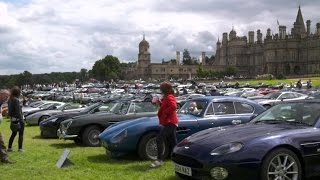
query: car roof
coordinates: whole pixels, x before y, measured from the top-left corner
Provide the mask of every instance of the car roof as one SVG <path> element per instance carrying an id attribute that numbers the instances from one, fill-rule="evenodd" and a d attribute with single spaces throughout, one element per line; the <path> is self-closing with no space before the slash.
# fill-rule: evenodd
<path id="1" fill-rule="evenodd" d="M 214 101 L 234 101 L 232 100 L 239 101 L 248 101 L 252 102 L 253 101 L 242 97 L 226 96 L 203 96 L 205 97 L 200 97 L 192 99 L 193 100 L 194 100 L 211 101 L 209 102 Z"/>

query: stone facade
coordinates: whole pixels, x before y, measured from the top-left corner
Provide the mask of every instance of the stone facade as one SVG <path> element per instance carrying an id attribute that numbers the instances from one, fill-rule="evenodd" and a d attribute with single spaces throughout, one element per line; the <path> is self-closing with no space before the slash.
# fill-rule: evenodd
<path id="1" fill-rule="evenodd" d="M 234 29 L 229 33 L 223 33 L 222 42 L 218 39 L 214 63 L 211 65 L 207 65 L 203 62 L 202 65 L 182 65 L 180 52 L 177 52 L 176 62 L 160 63 L 151 63 L 151 55 L 149 51 L 149 43 L 143 38 L 139 45 L 138 61 L 134 66 L 127 68 L 126 72 L 128 79 L 165 79 L 176 78 L 188 79 L 196 77 L 199 66 L 205 70 L 224 71 L 229 67 L 235 67 L 237 75 L 252 77 L 261 74 L 286 75 L 296 75 L 316 73 L 320 73 L 320 23 L 316 24 L 317 30 L 313 34 L 310 29 L 311 24 L 310 20 L 306 21 L 306 26 L 299 6 L 298 13 L 292 29 L 291 34 L 287 34 L 286 26 L 279 26 L 279 32 L 276 34 L 272 34 L 269 28 L 264 39 L 261 30 L 257 30 L 256 34 L 257 38 L 255 42 L 255 31 L 249 31 L 248 36 L 238 37 Z M 202 60 L 206 57 L 203 51 Z"/>
<path id="2" fill-rule="evenodd" d="M 271 34 L 271 30 L 269 28 L 263 42 L 262 38 L 263 36 L 260 30 L 257 31 L 257 41 L 254 42 L 254 31 L 248 33 L 249 41 L 246 36 L 238 37 L 234 30 L 231 31 L 228 38 L 228 33 L 223 33 L 222 44 L 218 39 L 216 54 L 216 58 L 214 66 L 232 66 L 236 68 L 238 75 L 253 76 L 260 74 L 287 75 L 296 75 L 316 73 L 320 73 L 320 23 L 317 23 L 317 30 L 313 35 L 310 30 L 311 22 L 310 20 L 306 21 L 307 28 L 306 28 L 301 11 L 299 6 L 297 17 L 293 27 L 291 30 L 291 34 L 287 34 L 286 26 L 279 26 L 279 33 L 275 34 Z"/>

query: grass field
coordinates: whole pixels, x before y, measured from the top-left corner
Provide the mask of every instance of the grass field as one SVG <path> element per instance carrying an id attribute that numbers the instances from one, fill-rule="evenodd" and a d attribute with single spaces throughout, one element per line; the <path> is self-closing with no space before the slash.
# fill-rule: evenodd
<path id="1" fill-rule="evenodd" d="M 239 80 L 237 81 L 241 84 L 247 84 L 245 83 L 253 84 L 257 84 L 262 83 L 275 85 L 280 83 L 284 83 L 288 84 L 293 83 L 293 85 L 295 85 L 299 79 L 301 79 L 302 82 L 306 82 L 310 79 L 312 81 L 312 85 L 315 86 L 320 86 L 320 77 L 312 77 L 308 78 L 302 78 L 285 79 L 281 79 L 263 80 Z M 231 80 L 233 81 L 225 80 L 225 82 L 231 82 L 229 83 L 233 84 L 238 80 Z"/>
<path id="2" fill-rule="evenodd" d="M 320 86 L 320 77 L 313 77 L 311 78 L 306 78 L 285 79 L 277 80 L 279 79 L 267 80 L 242 80 L 238 82 L 241 84 L 249 83 L 252 84 L 258 84 L 262 82 L 266 84 L 270 84 L 275 85 L 280 83 L 284 83 L 288 84 L 293 83 L 295 85 L 299 79 L 301 79 L 302 82 L 306 82 L 310 79 L 312 81 L 312 85 L 315 86 Z"/>
<path id="3" fill-rule="evenodd" d="M 13 147 L 14 152 L 9 153 L 9 158 L 17 162 L 13 164 L 4 164 L 0 163 L 0 180 L 9 180 L 13 179 L 26 180 L 49 180 L 53 179 L 58 180 L 72 180 L 83 179 L 87 180 L 96 179 L 103 179 L 124 180 L 139 179 L 152 180 L 157 179 L 172 180 L 176 179 L 174 175 L 173 166 L 172 162 L 169 160 L 166 161 L 163 167 L 156 169 L 149 169 L 150 163 L 149 161 L 142 161 L 133 156 L 121 158 L 122 159 L 113 159 L 106 155 L 104 148 L 100 147 L 95 148 L 89 147 L 80 147 L 74 144 L 73 141 L 66 141 L 55 139 L 41 139 L 39 136 L 39 126 L 25 127 L 25 129 L 24 150 L 26 151 L 22 153 L 17 152 L 18 137 L 16 137 Z M 56 167 L 56 163 L 66 147 L 71 150 L 69 158 L 75 165 L 60 169 Z M 9 123 L 5 118 L 0 127 L 0 131 L 4 137 L 6 145 L 11 134 Z"/>

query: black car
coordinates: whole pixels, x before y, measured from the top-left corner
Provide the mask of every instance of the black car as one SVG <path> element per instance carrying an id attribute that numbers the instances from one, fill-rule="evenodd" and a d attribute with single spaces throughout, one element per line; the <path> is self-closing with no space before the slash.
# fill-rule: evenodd
<path id="1" fill-rule="evenodd" d="M 99 112 L 108 112 L 113 105 L 113 103 L 96 103 L 89 106 L 84 109 L 79 111 L 73 112 L 62 113 L 58 115 L 52 116 L 46 119 L 39 124 L 40 128 L 40 133 L 41 137 L 48 138 L 57 138 L 57 131 L 60 125 L 60 123 L 67 119 L 77 116 L 88 114 L 91 114 Z"/>
<path id="2" fill-rule="evenodd" d="M 57 133 L 60 139 L 69 139 L 73 140 L 78 144 L 80 143 L 87 146 L 100 146 L 99 134 L 109 126 L 120 121 L 127 120 L 135 119 L 141 117 L 146 117 L 155 116 L 158 111 L 158 106 L 148 101 L 135 100 L 130 101 L 121 101 L 116 103 L 108 113 L 101 113 L 85 115 L 72 118 L 65 121 L 61 123 Z"/>

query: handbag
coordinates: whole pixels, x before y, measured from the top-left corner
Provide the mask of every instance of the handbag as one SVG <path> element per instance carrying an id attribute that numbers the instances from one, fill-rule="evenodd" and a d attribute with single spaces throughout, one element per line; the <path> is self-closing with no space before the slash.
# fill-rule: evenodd
<path id="1" fill-rule="evenodd" d="M 13 131 L 18 131 L 22 128 L 21 127 L 20 121 L 14 121 L 12 120 L 10 124 L 10 129 Z"/>

